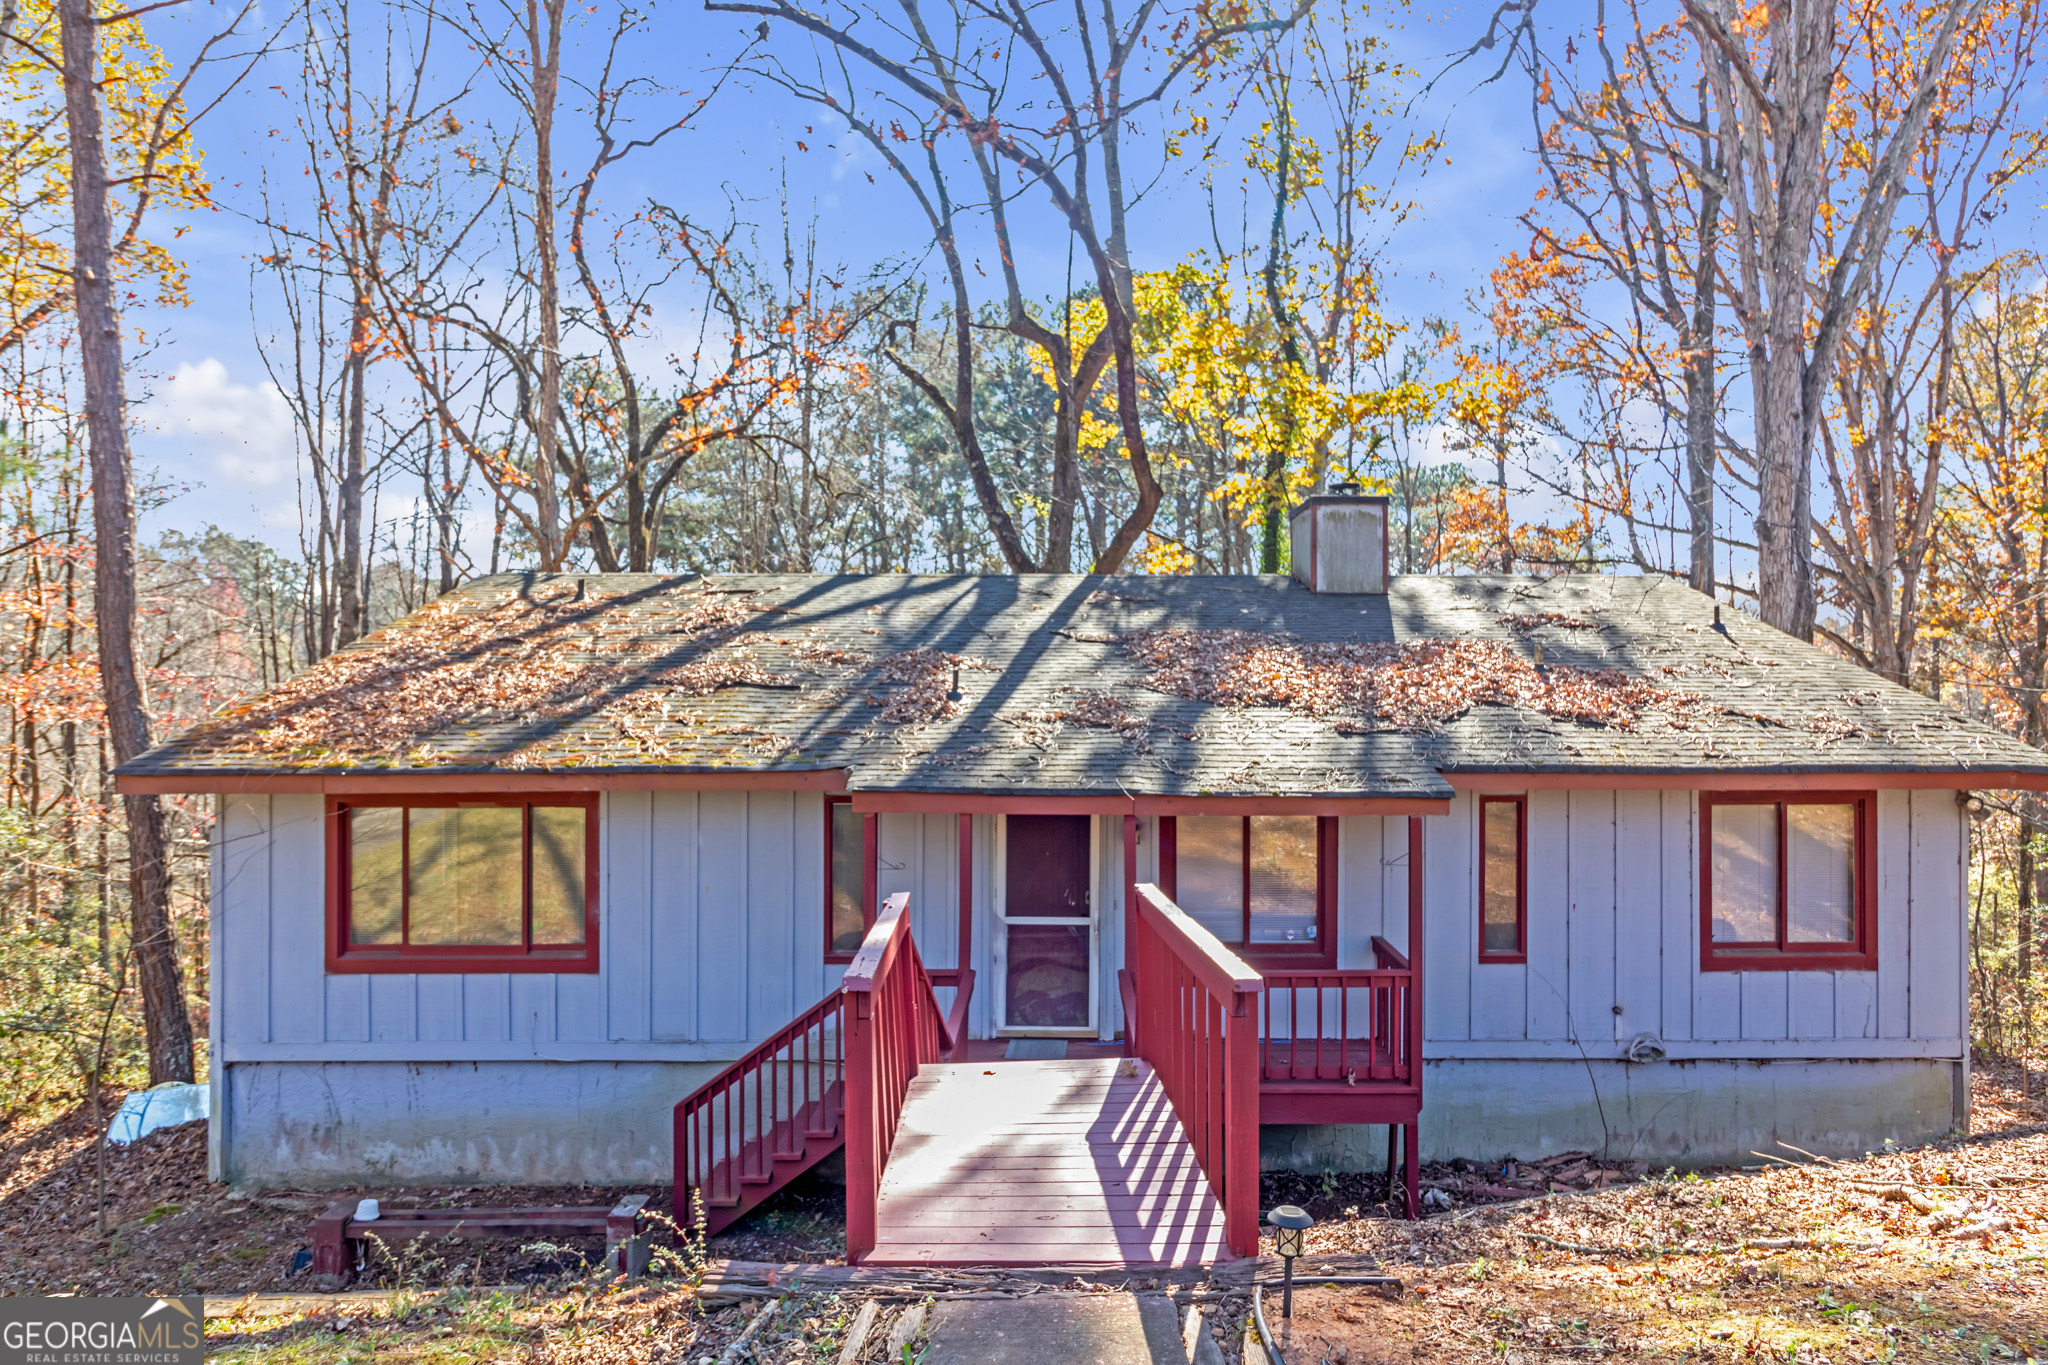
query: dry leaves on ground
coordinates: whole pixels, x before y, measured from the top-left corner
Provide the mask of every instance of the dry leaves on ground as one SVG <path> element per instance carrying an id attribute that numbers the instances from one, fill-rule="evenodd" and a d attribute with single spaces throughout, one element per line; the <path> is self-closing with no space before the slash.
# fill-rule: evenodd
<path id="1" fill-rule="evenodd" d="M 1701 1176 L 1659 1175 L 1625 1187 L 1494 1203 L 1488 1191 L 1463 1188 L 1474 1172 L 1432 1171 L 1462 1206 L 1413 1225 L 1383 1218 L 1335 1217 L 1311 1230 L 1308 1271 L 1319 1254 L 1370 1254 L 1415 1290 L 1397 1301 L 1353 1292 L 1298 1303 L 1296 1338 L 1311 1348 L 1308 1360 L 1471 1362 L 1520 1365 L 1577 1360 L 1783 1361 L 1796 1365 L 2023 1360 L 2048 1357 L 2048 1112 L 2022 1101 L 1992 1068 L 1979 1068 L 1974 1095 L 1978 1135 L 1831 1164 L 1784 1153 L 1798 1163 Z M 1612 1167 L 1592 1162 L 1579 1177 Z"/>

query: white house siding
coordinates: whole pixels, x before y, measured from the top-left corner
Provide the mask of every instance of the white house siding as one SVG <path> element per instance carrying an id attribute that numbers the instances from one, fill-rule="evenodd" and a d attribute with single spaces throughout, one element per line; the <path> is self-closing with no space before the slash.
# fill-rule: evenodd
<path id="1" fill-rule="evenodd" d="M 1968 824 L 1948 790 L 1877 794 L 1877 971 L 1705 973 L 1699 970 L 1697 793 L 1676 791 L 1533 791 L 1528 794 L 1528 963 L 1480 965 L 1476 956 L 1477 798 L 1466 794 L 1425 824 L 1425 1102 L 1421 1131 L 1425 1158 L 1527 1156 L 1586 1147 L 1650 1160 L 1700 1164 L 1743 1161 L 1781 1141 L 1828 1154 L 1851 1154 L 1944 1131 L 1961 1121 L 1966 1059 L 1965 903 Z M 1341 965 L 1366 965 L 1359 945 L 1375 931 L 1400 945 L 1405 937 L 1405 820 L 1346 819 L 1342 844 Z M 1264 1135 L 1268 1166 L 1334 1169 L 1379 1163 L 1377 1131 L 1276 1127 Z M 1653 1034 L 1667 1061 L 1624 1061 L 1631 1040 Z"/>
<path id="2" fill-rule="evenodd" d="M 1655 1034 L 1671 1058 L 1962 1058 L 1964 1033 L 1963 902 L 1968 823 L 1949 791 L 1877 793 L 1878 967 L 1877 971 L 1700 972 L 1697 794 L 1689 791 L 1536 791 L 1528 794 L 1528 962 L 1524 965 L 1479 964 L 1476 952 L 1477 798 L 1455 799 L 1448 816 L 1426 821 L 1426 1031 L 1430 1058 L 1570 1060 L 1619 1056 L 1638 1035 Z"/>
<path id="3" fill-rule="evenodd" d="M 216 1169 L 226 1179 L 345 1183 L 373 1174 L 412 1180 L 651 1181 L 666 1175 L 671 1105 L 834 986 L 842 969 L 822 963 L 824 872 L 823 798 L 790 792 L 612 793 L 602 801 L 601 971 L 594 974 L 325 974 L 322 797 L 225 797 L 216 834 L 213 954 Z M 1695 799 L 1691 792 L 1533 792 L 1529 799 L 1530 954 L 1526 967 L 1475 963 L 1475 799 L 1425 821 L 1426 1154 L 1488 1156 L 1597 1145 L 1679 1160 L 1728 1160 L 1776 1138 L 1832 1152 L 1947 1128 L 1963 1057 L 1965 823 L 1948 791 L 1878 795 L 1879 963 L 1876 973 L 1699 973 Z M 1373 934 L 1407 948 L 1407 819 L 1346 817 L 1339 833 L 1339 965 L 1371 966 Z M 957 955 L 958 827 L 955 815 L 881 816 L 879 889 L 910 892 L 916 937 L 928 966 L 952 967 Z M 1098 820 L 1101 944 L 1097 1015 L 1106 1038 L 1122 1027 L 1114 972 L 1123 954 L 1121 819 Z M 973 1035 L 991 1032 L 993 818 L 973 818 Z M 1269 1162 L 1361 1166 L 1379 1145 L 1360 1130 L 1268 1130 Z M 1640 1066 L 1619 1060 L 1632 1037 L 1656 1033 L 1671 1061 Z M 1140 820 L 1139 877 L 1156 880 L 1156 824 Z"/>
<path id="4" fill-rule="evenodd" d="M 798 792 L 609 793 L 601 806 L 600 971 L 594 974 L 326 974 L 322 797 L 234 797 L 223 800 L 217 830 L 213 941 L 216 1172 L 243 1181 L 361 1178 L 650 1181 L 667 1175 L 670 1106 L 833 986 L 841 969 L 823 964 L 823 799 Z"/>

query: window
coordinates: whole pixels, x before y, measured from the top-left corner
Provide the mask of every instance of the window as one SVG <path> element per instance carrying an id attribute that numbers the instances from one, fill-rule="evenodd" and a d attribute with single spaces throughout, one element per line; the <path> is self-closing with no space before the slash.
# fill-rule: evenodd
<path id="1" fill-rule="evenodd" d="M 1873 916 L 1875 859 L 1868 794 L 1814 793 L 1788 797 L 1736 794 L 1703 796 L 1702 970 L 1865 970 L 1876 968 Z"/>
<path id="2" fill-rule="evenodd" d="M 858 950 L 872 921 L 874 852 L 869 842 L 871 819 L 854 810 L 848 797 L 827 798 L 825 839 L 828 872 L 825 911 L 826 962 L 849 962 Z"/>
<path id="3" fill-rule="evenodd" d="M 1479 801 L 1481 848 L 1479 891 L 1479 962 L 1513 964 L 1527 961 L 1526 890 L 1526 798 L 1519 796 L 1482 796 Z"/>
<path id="4" fill-rule="evenodd" d="M 1180 908 L 1226 944 L 1243 946 L 1254 957 L 1278 956 L 1330 960 L 1335 956 L 1332 921 L 1335 820 L 1313 816 L 1184 816 L 1161 818 L 1162 885 Z"/>
<path id="5" fill-rule="evenodd" d="M 329 804 L 330 928 L 329 971 L 400 972 L 506 971 L 589 972 L 597 971 L 597 820 L 595 795 L 335 801 Z"/>

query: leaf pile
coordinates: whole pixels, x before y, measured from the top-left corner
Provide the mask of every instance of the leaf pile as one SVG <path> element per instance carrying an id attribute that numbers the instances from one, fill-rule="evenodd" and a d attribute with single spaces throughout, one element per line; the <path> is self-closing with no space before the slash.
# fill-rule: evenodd
<path id="1" fill-rule="evenodd" d="M 956 715 L 960 705 L 949 698 L 954 670 L 998 671 L 981 659 L 924 648 L 894 654 L 874 656 L 869 662 L 875 666 L 874 684 L 901 688 L 892 695 L 868 694 L 868 704 L 881 707 L 880 721 L 892 725 L 918 725 Z"/>
<path id="2" fill-rule="evenodd" d="M 642 598 L 631 613 L 609 614 L 615 596 L 562 591 L 523 596 L 508 591 L 478 611 L 445 599 L 371 638 L 372 647 L 343 651 L 225 714 L 192 737 L 196 753 L 223 752 L 246 746 L 302 757 L 361 759 L 397 755 L 453 727 L 513 723 L 602 709 L 629 727 L 632 716 L 661 710 L 667 694 L 703 695 L 731 685 L 791 686 L 793 681 L 767 672 L 738 638 L 760 610 L 737 595 L 679 591 Z"/>
<path id="3" fill-rule="evenodd" d="M 1502 643 L 1480 640 L 1427 640 L 1402 643 L 1306 643 L 1273 634 L 1240 630 L 1148 631 L 1119 637 L 1125 650 L 1148 669 L 1145 686 L 1202 702 L 1238 706 L 1282 707 L 1340 723 L 1381 722 L 1403 730 L 1433 730 L 1479 704 L 1511 706 L 1577 722 L 1628 729 L 1649 709 L 1692 707 L 1704 701 L 1695 694 L 1670 691 L 1615 670 L 1557 666 L 1539 669 Z"/>
<path id="4" fill-rule="evenodd" d="M 1525 633 L 1542 626 L 1549 626 L 1566 630 L 1587 630 L 1596 628 L 1593 622 L 1580 617 L 1554 611 L 1537 613 L 1510 614 L 1497 617 L 1495 623 Z"/>

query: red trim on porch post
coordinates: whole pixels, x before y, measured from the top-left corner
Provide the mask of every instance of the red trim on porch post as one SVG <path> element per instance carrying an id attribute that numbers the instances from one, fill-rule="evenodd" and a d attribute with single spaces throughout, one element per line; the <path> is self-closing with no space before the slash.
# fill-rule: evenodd
<path id="1" fill-rule="evenodd" d="M 1423 944 L 1424 926 L 1424 819 L 1413 815 L 1409 819 L 1408 842 L 1409 876 L 1408 880 L 1409 922 L 1407 953 L 1410 969 L 1408 1037 L 1413 1083 L 1417 1091 L 1419 1108 L 1424 1076 L 1423 1050 L 1424 1024 L 1423 999 L 1424 963 Z M 1406 1126 L 1404 1173 L 1406 1216 L 1412 1220 L 1420 1217 L 1419 1164 L 1419 1114 L 1417 1121 Z"/>
<path id="2" fill-rule="evenodd" d="M 1259 1012 L 1253 992 L 1238 991 L 1230 1001 L 1218 1003 L 1230 1011 L 1230 1019 L 1223 1024 L 1225 1049 L 1224 1112 L 1226 1128 L 1223 1141 L 1226 1173 L 1223 1194 L 1226 1237 L 1232 1251 L 1245 1258 L 1259 1255 L 1259 1153 L 1260 1141 Z"/>
<path id="3" fill-rule="evenodd" d="M 973 915 L 973 877 L 972 844 L 973 816 L 967 812 L 957 815 L 958 841 L 958 925 L 956 967 L 963 972 L 972 966 L 971 950 Z"/>
<path id="4" fill-rule="evenodd" d="M 878 1239 L 876 1202 L 880 1176 L 874 1139 L 876 1123 L 872 993 L 865 990 L 852 993 L 841 1019 L 846 1038 L 844 1051 L 845 1161 L 848 1192 L 846 1207 L 848 1263 L 857 1264 L 873 1251 Z"/>
<path id="5" fill-rule="evenodd" d="M 1134 954 L 1138 931 L 1137 880 L 1137 818 L 1135 814 L 1125 814 L 1123 819 L 1124 920 L 1122 945 L 1123 971 L 1131 973 L 1134 988 L 1137 963 Z M 1125 1046 L 1135 1054 L 1137 1035 L 1137 1022 L 1126 1010 L 1125 1027 Z M 1119 999 L 1131 998 L 1120 990 Z"/>

